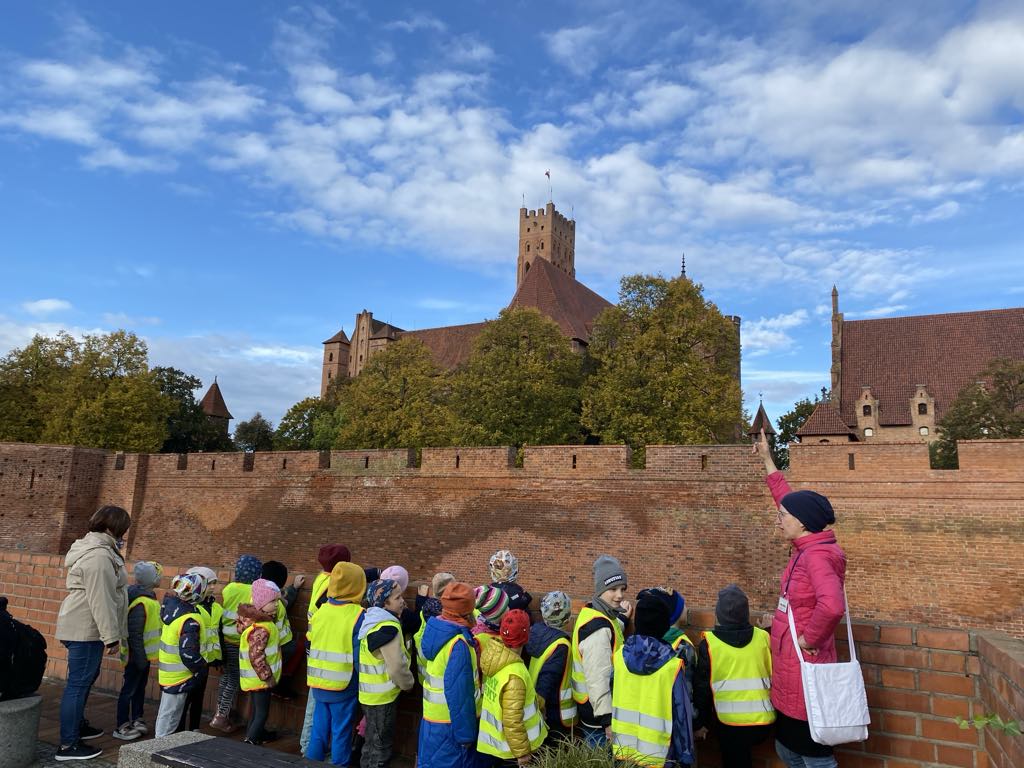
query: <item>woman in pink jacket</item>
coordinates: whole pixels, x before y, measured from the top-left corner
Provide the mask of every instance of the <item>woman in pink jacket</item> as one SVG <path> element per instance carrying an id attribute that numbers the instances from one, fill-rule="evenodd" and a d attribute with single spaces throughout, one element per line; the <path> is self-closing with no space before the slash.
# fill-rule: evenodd
<path id="1" fill-rule="evenodd" d="M 781 577 L 779 603 L 774 614 L 771 630 L 772 670 L 771 697 L 778 716 L 775 724 L 776 750 L 780 758 L 791 768 L 836 768 L 832 747 L 819 745 L 810 738 L 799 664 L 790 634 L 786 605 L 792 608 L 800 646 L 806 660 L 815 663 L 837 662 L 834 632 L 844 614 L 844 587 L 846 556 L 837 544 L 834 532 L 825 528 L 836 521 L 832 507 L 824 496 L 809 490 L 792 492 L 783 474 L 775 467 L 763 430 L 754 450 L 763 458 L 767 474 L 766 480 L 777 507 L 776 527 L 791 546 L 791 557 Z"/>

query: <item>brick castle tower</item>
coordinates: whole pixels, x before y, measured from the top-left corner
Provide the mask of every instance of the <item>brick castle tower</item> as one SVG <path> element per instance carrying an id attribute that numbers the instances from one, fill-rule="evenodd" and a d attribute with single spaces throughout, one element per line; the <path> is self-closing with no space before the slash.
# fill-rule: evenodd
<path id="1" fill-rule="evenodd" d="M 567 218 L 556 210 L 553 202 L 548 202 L 545 209 L 529 210 L 524 207 L 520 209 L 519 224 L 519 248 L 517 266 L 517 289 L 521 286 L 534 261 L 538 258 L 546 260 L 570 277 L 575 278 L 575 221 Z"/>

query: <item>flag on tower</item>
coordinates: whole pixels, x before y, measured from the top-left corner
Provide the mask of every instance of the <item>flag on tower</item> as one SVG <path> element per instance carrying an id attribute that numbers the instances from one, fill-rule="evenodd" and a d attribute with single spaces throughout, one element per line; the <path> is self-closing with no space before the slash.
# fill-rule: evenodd
<path id="1" fill-rule="evenodd" d="M 545 172 L 545 176 L 549 179 L 550 179 L 550 170 L 546 170 Z"/>

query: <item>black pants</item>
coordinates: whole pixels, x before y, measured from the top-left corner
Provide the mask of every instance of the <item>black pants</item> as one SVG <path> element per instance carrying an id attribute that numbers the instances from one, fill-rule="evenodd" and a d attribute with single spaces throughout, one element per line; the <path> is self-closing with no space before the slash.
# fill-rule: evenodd
<path id="1" fill-rule="evenodd" d="M 398 704 L 398 699 L 390 703 L 383 705 L 363 705 L 363 710 L 366 720 L 365 737 L 360 760 L 360 768 L 387 768 L 391 762 Z"/>
<path id="2" fill-rule="evenodd" d="M 189 691 L 178 728 L 178 732 L 189 730 L 196 730 L 200 727 L 206 689 L 208 681 L 208 674 L 204 673 L 198 678 L 194 687 Z"/>
<path id="3" fill-rule="evenodd" d="M 261 742 L 269 712 L 271 698 L 270 689 L 266 689 L 250 692 L 252 711 L 246 733 L 246 739 L 255 742 Z"/>
<path id="4" fill-rule="evenodd" d="M 718 722 L 716 729 L 720 753 L 722 757 L 722 768 L 751 768 L 752 764 L 751 752 L 753 747 L 767 739 L 772 730 L 770 725 L 754 726 L 730 726 Z"/>
<path id="5" fill-rule="evenodd" d="M 116 715 L 118 727 L 142 718 L 147 685 L 150 669 L 150 662 L 147 661 L 144 667 L 139 667 L 129 664 L 125 667 L 123 685 L 118 698 Z"/>

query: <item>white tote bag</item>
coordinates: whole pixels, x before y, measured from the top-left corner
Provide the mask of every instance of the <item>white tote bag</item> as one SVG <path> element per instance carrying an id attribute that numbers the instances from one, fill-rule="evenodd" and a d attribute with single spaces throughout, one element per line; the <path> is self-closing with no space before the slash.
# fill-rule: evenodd
<path id="1" fill-rule="evenodd" d="M 787 608 L 790 632 L 800 665 L 804 698 L 811 738 L 817 743 L 824 745 L 834 745 L 865 740 L 868 736 L 870 717 L 862 673 L 857 659 L 846 593 L 844 584 L 845 617 L 847 628 L 851 660 L 847 662 L 815 664 L 806 661 L 799 645 L 792 608 Z"/>

